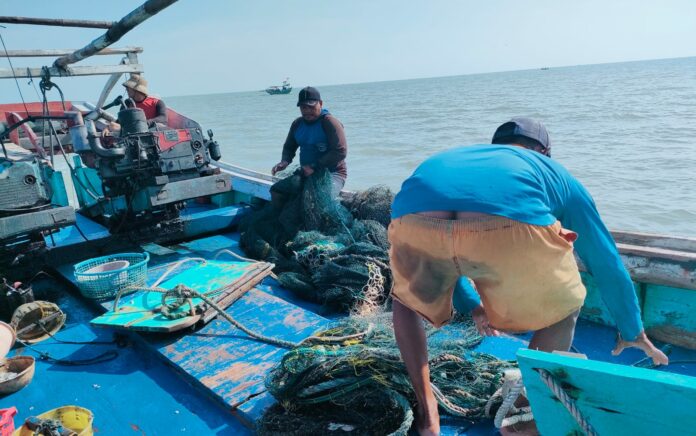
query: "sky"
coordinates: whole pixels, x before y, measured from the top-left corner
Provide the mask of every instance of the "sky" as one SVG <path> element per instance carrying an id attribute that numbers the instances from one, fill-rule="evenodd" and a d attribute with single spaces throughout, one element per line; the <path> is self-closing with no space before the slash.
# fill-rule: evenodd
<path id="1" fill-rule="evenodd" d="M 139 55 L 152 92 L 162 97 L 258 90 L 279 83 L 288 76 L 295 87 L 370 82 L 625 61 L 696 56 L 696 2 L 689 0 L 569 0 L 330 0 L 180 0 L 134 29 L 111 47 L 142 46 L 145 52 Z M 141 0 L 1 0 L 0 15 L 116 21 L 140 5 Z M 0 31 L 8 49 L 79 48 L 106 32 L 102 29 L 82 29 L 6 24 Z M 81 79 L 55 79 L 70 100 L 96 100 L 107 77 Z M 20 101 L 17 86 L 12 80 L 1 80 L 0 103 Z M 14 67 L 49 65 L 53 58 L 13 58 Z M 19 81 L 26 100 L 36 101 L 37 94 L 26 78 Z M 101 56 L 97 63 L 118 64 L 119 56 Z M 0 68 L 8 68 L 7 58 L 0 58 Z M 80 64 L 95 64 L 92 59 Z"/>

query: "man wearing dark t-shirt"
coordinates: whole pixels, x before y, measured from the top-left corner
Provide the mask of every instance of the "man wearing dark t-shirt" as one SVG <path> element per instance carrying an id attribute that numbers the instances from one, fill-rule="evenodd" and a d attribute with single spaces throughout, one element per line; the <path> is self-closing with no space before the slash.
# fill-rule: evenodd
<path id="1" fill-rule="evenodd" d="M 292 161 L 296 154 L 298 147 L 300 151 L 300 164 L 305 176 L 311 175 L 314 171 L 325 168 L 329 170 L 332 180 L 332 194 L 337 197 L 344 185 L 347 177 L 347 169 L 345 161 L 347 154 L 347 144 L 342 123 L 325 110 L 318 89 L 309 86 L 302 89 L 299 94 L 297 106 L 301 109 L 301 116 L 294 120 L 291 126 L 283 148 L 281 161 L 272 168 L 272 175 L 285 169 Z"/>

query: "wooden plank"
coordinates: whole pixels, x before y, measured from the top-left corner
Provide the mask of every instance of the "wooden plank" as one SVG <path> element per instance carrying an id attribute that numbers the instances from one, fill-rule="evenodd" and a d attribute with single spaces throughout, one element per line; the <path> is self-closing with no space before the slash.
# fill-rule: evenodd
<path id="1" fill-rule="evenodd" d="M 103 75 L 108 75 L 118 73 L 140 73 L 144 72 L 143 66 L 139 64 L 128 64 L 124 65 L 96 66 L 80 66 L 70 67 L 67 73 L 54 67 L 49 67 L 49 71 L 52 77 L 69 76 L 80 76 Z M 16 77 L 19 78 L 41 77 L 42 69 L 38 68 L 14 67 L 14 77 L 11 69 L 7 68 L 0 69 L 0 79 Z"/>
<path id="2" fill-rule="evenodd" d="M 198 380 L 231 408 L 237 408 L 255 396 L 265 392 L 264 381 L 268 371 L 278 363 L 287 350 L 274 345 L 252 339 L 223 319 L 218 318 L 194 334 L 183 337 L 170 344 L 163 345 L 160 350 L 171 362 Z M 297 342 L 328 326 L 328 320 L 256 289 L 252 289 L 227 310 L 228 314 L 251 330 L 270 337 Z M 252 422 L 260 416 L 246 416 L 248 421 Z"/>
<path id="3" fill-rule="evenodd" d="M 636 436 L 642 435 L 693 434 L 696 423 L 696 378 L 678 374 L 563 356 L 523 348 L 517 355 L 527 393 L 539 431 L 544 435 L 583 434 L 572 416 L 542 381 L 536 369 L 544 369 L 550 372 L 556 380 L 574 400 L 580 412 L 599 435 L 622 434 Z"/>
<path id="4" fill-rule="evenodd" d="M 685 289 L 696 290 L 696 253 L 661 248 L 645 247 L 619 243 L 617 246 L 623 262 L 632 279 L 637 282 L 677 287 Z M 576 254 L 576 260 L 581 271 L 588 271 L 582 261 Z"/>
<path id="5" fill-rule="evenodd" d="M 4 16 L 0 16 L 0 23 L 35 25 L 55 26 L 64 27 L 93 28 L 108 29 L 112 27 L 115 22 L 109 21 L 84 20 L 72 19 L 39 18 L 31 17 Z"/>
<path id="6" fill-rule="evenodd" d="M 646 285 L 645 302 L 643 308 L 644 325 L 648 334 L 656 339 L 690 349 L 696 350 L 696 295 L 693 291 L 658 285 Z"/>
<path id="7" fill-rule="evenodd" d="M 91 56 L 116 42 L 127 33 L 141 23 L 177 1 L 178 0 L 147 0 L 141 5 L 132 11 L 117 22 L 113 24 L 108 31 L 88 44 L 84 47 L 70 54 L 58 58 L 54 63 L 55 68 L 66 69 L 67 66 L 85 59 Z"/>
<path id="8" fill-rule="evenodd" d="M 6 52 L 0 53 L 0 57 L 20 58 L 21 57 L 53 57 L 66 55 L 75 51 L 75 49 L 33 49 L 31 50 L 9 50 Z M 143 53 L 143 47 L 124 47 L 122 48 L 106 48 L 94 54 L 99 56 L 108 55 L 116 55 L 134 53 Z"/>
<path id="9" fill-rule="evenodd" d="M 224 162 L 214 162 L 213 165 L 232 175 L 233 189 L 242 193 L 250 195 L 267 201 L 271 199 L 269 188 L 277 181 L 281 179 L 280 178 Z M 354 194 L 350 191 L 342 190 L 340 195 L 345 198 Z"/>
<path id="10" fill-rule="evenodd" d="M 678 237 L 656 234 L 619 231 L 611 231 L 612 235 L 617 243 L 621 243 L 646 247 L 664 248 L 665 249 L 692 252 L 696 252 L 696 238 Z"/>
<path id="11" fill-rule="evenodd" d="M 582 308 L 580 316 L 584 319 L 604 325 L 615 326 L 614 320 L 603 300 L 600 291 L 596 285 L 593 277 L 588 272 L 581 272 L 581 278 L 587 290 L 587 294 Z M 643 306 L 643 298 L 641 284 L 633 282 L 635 292 L 638 298 L 639 307 Z"/>
<path id="12" fill-rule="evenodd" d="M 239 283 L 242 287 L 240 291 L 226 299 L 222 304 L 231 304 L 245 292 L 262 280 L 269 272 L 269 268 L 259 268 L 248 262 L 234 261 L 225 262 L 213 261 L 208 261 L 204 264 L 197 264 L 168 279 L 159 286 L 162 288 L 171 289 L 180 284 L 184 285 L 199 292 L 204 293 L 223 288 L 229 288 Z M 110 311 L 92 320 L 92 324 L 100 326 L 121 327 L 132 330 L 164 332 L 173 332 L 190 326 L 196 323 L 201 319 L 201 315 L 187 316 L 177 319 L 169 319 L 160 312 L 155 310 L 161 306 L 162 293 L 153 292 L 138 292 L 122 297 L 118 305 L 118 312 Z M 186 305 L 174 311 L 174 313 L 187 313 L 191 309 Z M 197 306 L 205 303 L 199 298 L 194 298 L 191 303 Z M 213 318 L 207 311 L 208 321 Z"/>
<path id="13" fill-rule="evenodd" d="M 652 247 L 621 243 L 617 243 L 617 247 L 621 254 L 644 257 L 650 259 L 655 259 L 679 262 L 683 263 L 688 262 L 696 262 L 696 252 L 692 252 L 655 247 Z"/>

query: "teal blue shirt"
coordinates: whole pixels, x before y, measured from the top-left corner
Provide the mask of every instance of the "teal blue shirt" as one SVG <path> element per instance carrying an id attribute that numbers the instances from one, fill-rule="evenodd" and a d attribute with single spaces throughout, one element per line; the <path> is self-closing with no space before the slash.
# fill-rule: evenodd
<path id="1" fill-rule="evenodd" d="M 600 217 L 590 193 L 562 165 L 539 153 L 519 147 L 483 144 L 456 148 L 437 154 L 424 161 L 403 184 L 392 205 L 392 219 L 408 214 L 427 211 L 449 211 L 476 212 L 502 216 L 528 224 L 546 226 L 559 220 L 564 227 L 578 233 L 575 250 L 595 280 L 599 290 L 623 337 L 631 341 L 643 330 L 638 303 L 631 279 L 622 262 L 613 239 Z M 460 310 L 462 305 L 470 310 L 479 300 L 473 289 L 460 279 L 454 301 Z"/>

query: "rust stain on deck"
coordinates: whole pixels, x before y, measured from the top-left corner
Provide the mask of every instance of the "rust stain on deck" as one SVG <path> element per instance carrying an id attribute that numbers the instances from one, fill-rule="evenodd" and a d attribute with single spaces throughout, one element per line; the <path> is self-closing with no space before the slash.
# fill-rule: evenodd
<path id="1" fill-rule="evenodd" d="M 307 318 L 306 313 L 303 309 L 298 309 L 293 310 L 283 318 L 283 325 L 293 328 L 298 331 L 310 327 L 314 324 L 311 320 Z"/>
<path id="2" fill-rule="evenodd" d="M 247 362 L 238 362 L 236 363 L 231 363 L 228 368 L 210 376 L 203 377 L 199 380 L 205 385 L 211 387 L 215 387 L 220 386 L 226 383 L 230 383 L 234 385 L 227 394 L 233 394 L 241 391 L 258 384 L 262 385 L 268 371 L 275 366 L 276 362 L 260 362 L 255 364 Z"/>

